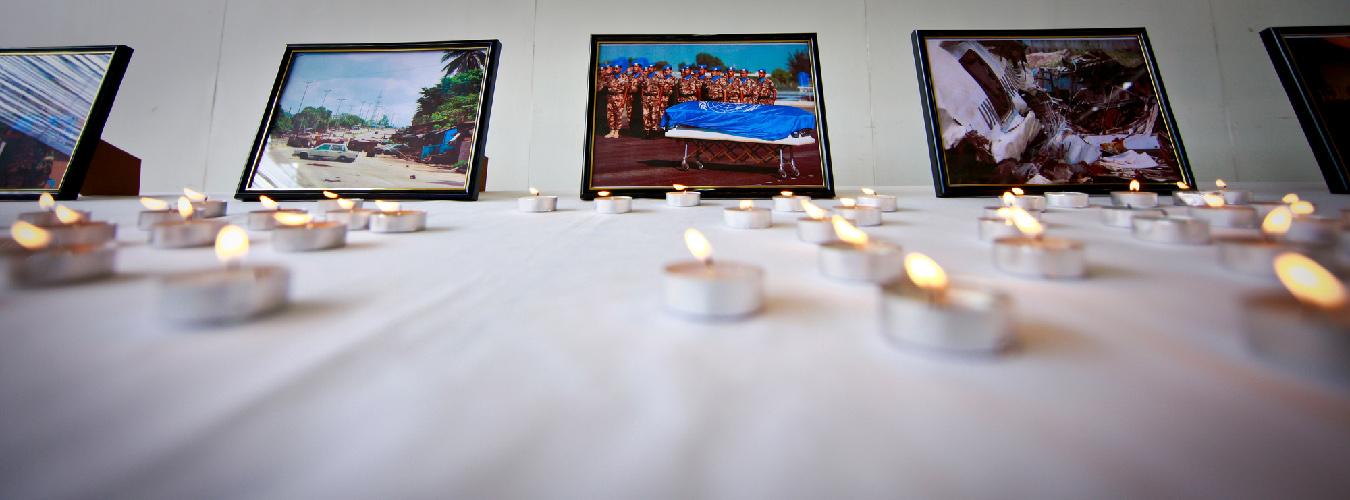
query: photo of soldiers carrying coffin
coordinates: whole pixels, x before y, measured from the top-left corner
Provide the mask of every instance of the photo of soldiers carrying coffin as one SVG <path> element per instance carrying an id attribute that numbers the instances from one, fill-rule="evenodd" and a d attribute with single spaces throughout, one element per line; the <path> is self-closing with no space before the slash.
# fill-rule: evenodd
<path id="1" fill-rule="evenodd" d="M 601 190 L 640 196 L 659 196 L 676 183 L 705 191 L 705 195 L 754 197 L 791 190 L 806 194 L 831 193 L 833 184 L 830 168 L 814 35 L 679 36 L 593 35 L 591 89 L 586 153 L 587 161 L 582 197 L 589 197 Z"/>

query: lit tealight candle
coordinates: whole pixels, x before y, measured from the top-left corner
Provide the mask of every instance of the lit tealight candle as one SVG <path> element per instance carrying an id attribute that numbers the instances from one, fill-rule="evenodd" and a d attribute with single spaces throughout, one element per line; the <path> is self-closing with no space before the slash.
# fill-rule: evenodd
<path id="1" fill-rule="evenodd" d="M 875 190 L 865 187 L 861 189 L 863 194 L 856 199 L 859 206 L 868 206 L 876 208 L 883 212 L 893 212 L 897 211 L 897 200 L 896 196 L 879 194 Z"/>
<path id="2" fill-rule="evenodd" d="M 265 195 L 259 195 L 259 202 L 265 208 L 262 210 L 256 210 L 248 212 L 247 225 L 249 230 L 258 231 L 268 231 L 274 229 L 277 224 L 276 214 L 282 212 L 298 214 L 304 214 L 304 210 L 294 209 L 281 209 L 278 203 Z"/>
<path id="3" fill-rule="evenodd" d="M 1027 210 L 1017 206 L 1011 200 L 1010 196 L 1004 206 L 990 206 L 984 207 L 982 217 L 989 218 L 1000 218 L 1005 216 L 1010 208 L 1021 210 L 1025 212 L 1039 221 L 1043 220 L 1044 210 Z"/>
<path id="4" fill-rule="evenodd" d="M 154 224 L 151 228 L 151 235 L 150 242 L 153 247 L 160 248 L 183 248 L 208 246 L 215 240 L 218 232 L 226 225 L 224 221 L 213 219 L 201 219 L 196 217 L 196 210 L 193 203 L 186 197 L 180 197 L 178 201 L 178 210 L 180 217 L 176 220 L 168 220 Z"/>
<path id="5" fill-rule="evenodd" d="M 1162 217 L 1166 215 L 1162 209 L 1154 208 L 1135 208 L 1127 206 L 1122 207 L 1110 206 L 1104 206 L 1100 208 L 1100 216 L 1104 225 L 1115 227 L 1130 228 L 1133 224 L 1133 219 L 1138 216 L 1143 216 Z"/>
<path id="6" fill-rule="evenodd" d="M 1029 212 L 1034 211 L 1043 211 L 1046 207 L 1046 197 L 1039 195 L 1026 195 L 1023 189 L 1019 187 L 1013 187 L 998 199 L 1007 206 L 1016 206 Z"/>
<path id="7" fill-rule="evenodd" d="M 209 200 L 206 195 L 190 188 L 183 188 L 184 195 L 193 205 L 198 217 L 203 218 L 216 218 L 225 216 L 227 211 L 227 202 L 220 200 Z"/>
<path id="8" fill-rule="evenodd" d="M 1210 225 L 1207 221 L 1191 217 L 1149 216 L 1136 216 L 1132 221 L 1132 233 L 1135 238 L 1144 241 L 1169 244 L 1196 245 L 1208 244 L 1210 240 Z"/>
<path id="9" fill-rule="evenodd" d="M 417 210 L 403 210 L 399 203 L 382 201 L 375 201 L 378 211 L 370 215 L 369 224 L 369 231 L 380 233 L 404 233 L 421 231 L 425 229 L 426 221 L 426 212 Z"/>
<path id="10" fill-rule="evenodd" d="M 287 304 L 290 281 L 288 270 L 278 266 L 243 266 L 238 263 L 248 252 L 248 236 L 244 229 L 231 224 L 221 229 L 215 239 L 215 252 L 218 259 L 225 264 L 225 268 L 168 275 L 159 281 L 159 311 L 162 318 L 175 322 L 199 324 L 224 323 L 242 321 L 283 308 Z"/>
<path id="11" fill-rule="evenodd" d="M 272 245 L 276 250 L 286 252 L 300 252 L 339 248 L 346 245 L 347 226 L 341 222 L 329 221 L 313 221 L 312 216 L 306 213 L 278 212 L 274 214 L 277 224 L 272 235 Z"/>
<path id="12" fill-rule="evenodd" d="M 1016 207 L 999 207 L 992 217 L 986 216 L 978 219 L 978 233 L 980 241 L 986 241 L 991 242 L 1000 238 L 1019 236 L 1020 234 L 1013 221 L 1013 211 L 1019 211 L 1026 212 L 1021 209 Z"/>
<path id="13" fill-rule="evenodd" d="M 884 241 L 873 240 L 864 232 L 839 215 L 834 215 L 831 220 L 837 234 L 838 241 L 827 242 L 820 246 L 819 257 L 820 270 L 825 276 L 837 279 L 873 283 L 886 283 L 898 277 L 903 271 L 903 251 L 900 246 Z"/>
<path id="14" fill-rule="evenodd" d="M 0 253 L 5 256 L 6 276 L 9 285 L 15 287 L 40 287 L 94 280 L 112 275 L 114 270 L 115 245 L 107 242 L 96 244 L 80 244 L 56 246 L 49 231 L 27 221 L 16 221 L 10 230 L 12 242 L 0 242 Z"/>
<path id="15" fill-rule="evenodd" d="M 674 190 L 666 193 L 666 201 L 668 206 L 675 207 L 689 207 L 698 206 L 701 201 L 701 194 L 696 191 L 688 191 L 686 186 L 679 184 L 675 184 L 672 186 Z"/>
<path id="16" fill-rule="evenodd" d="M 329 210 L 324 215 L 325 220 L 342 223 L 346 225 L 350 231 L 365 230 L 368 228 L 370 216 L 376 211 L 360 208 L 360 201 L 342 198 L 335 200 L 338 206 L 338 210 Z"/>
<path id="17" fill-rule="evenodd" d="M 781 191 L 779 196 L 772 197 L 773 205 L 773 211 L 778 212 L 802 212 L 802 201 L 806 201 L 810 199 L 808 196 L 794 195 L 792 191 Z"/>
<path id="18" fill-rule="evenodd" d="M 699 231 L 691 228 L 686 230 L 684 237 L 687 247 L 697 260 L 675 262 L 664 267 L 663 300 L 667 309 L 676 313 L 702 318 L 721 319 L 744 317 L 758 312 L 762 307 L 763 269 L 754 265 L 722 261 L 713 262 L 711 245 Z"/>
<path id="19" fill-rule="evenodd" d="M 1270 212 L 1261 225 L 1262 236 L 1233 236 L 1216 239 L 1220 262 L 1225 268 L 1245 274 L 1264 276 L 1274 275 L 1272 264 L 1275 257 L 1279 254 L 1289 250 L 1288 245 L 1278 241 L 1289 229 L 1293 216 L 1288 207 L 1280 207 Z"/>
<path id="20" fill-rule="evenodd" d="M 772 223 L 772 215 L 769 209 L 755 207 L 754 202 L 750 200 L 741 200 L 737 206 L 723 209 L 724 223 L 729 227 L 735 229 L 761 229 L 770 227 Z"/>
<path id="21" fill-rule="evenodd" d="M 42 227 L 62 225 L 55 212 L 56 202 L 53 196 L 49 193 L 44 192 L 39 196 L 38 203 L 40 211 L 23 212 L 18 215 L 17 220 L 26 222 Z M 76 211 L 83 220 L 91 220 L 91 214 L 86 211 Z"/>
<path id="22" fill-rule="evenodd" d="M 1316 246 L 1329 246 L 1335 244 L 1340 223 L 1338 219 L 1322 217 L 1315 214 L 1315 206 L 1309 202 L 1300 200 L 1289 205 L 1289 209 L 1293 215 L 1289 229 L 1284 238 L 1287 242 Z"/>
<path id="23" fill-rule="evenodd" d="M 803 199 L 800 203 L 807 217 L 798 218 L 797 231 L 799 239 L 804 242 L 815 244 L 820 244 L 838 240 L 837 236 L 832 222 L 827 211 L 817 206 L 808 199 Z"/>
<path id="24" fill-rule="evenodd" d="M 610 192 L 606 191 L 599 191 L 596 198 L 594 199 L 596 212 L 604 214 L 621 214 L 630 212 L 632 207 L 632 198 L 628 196 L 612 196 Z"/>
<path id="25" fill-rule="evenodd" d="M 326 190 L 322 192 L 324 199 L 318 200 L 316 207 L 317 213 L 322 214 L 326 214 L 332 211 L 359 209 L 363 208 L 363 201 L 356 199 L 348 199 L 341 197 L 339 194 Z M 339 200 L 347 200 L 349 206 L 345 208 L 343 203 Z"/>
<path id="26" fill-rule="evenodd" d="M 858 206 L 853 198 L 840 198 L 839 203 L 834 209 L 835 213 L 841 216 L 846 220 L 858 226 L 879 226 L 882 222 L 882 212 L 878 208 L 869 206 Z"/>
<path id="27" fill-rule="evenodd" d="M 1227 205 L 1247 205 L 1251 200 L 1252 195 L 1251 191 L 1243 190 L 1229 190 L 1226 182 L 1222 179 L 1216 179 L 1215 183 L 1220 195 L 1223 197 Z"/>
<path id="28" fill-rule="evenodd" d="M 964 353 L 989 353 L 999 351 L 1010 343 L 1012 332 L 1009 310 L 1010 299 L 1004 294 L 981 288 L 950 283 L 943 269 L 932 259 L 922 254 L 910 253 L 903 259 L 907 279 L 897 279 L 882 287 L 882 316 L 883 332 L 891 339 L 903 346 Z"/>
<path id="29" fill-rule="evenodd" d="M 1013 211 L 1013 221 L 1022 235 L 1000 238 L 994 241 L 993 256 L 995 267 L 1007 273 L 1023 276 L 1053 279 L 1078 278 L 1084 276 L 1086 269 L 1084 246 L 1082 242 L 1063 238 L 1044 237 L 1044 228 L 1039 222 L 1024 211 Z"/>
<path id="30" fill-rule="evenodd" d="M 181 220 L 181 216 L 179 212 L 173 208 L 170 202 L 154 198 L 141 197 L 140 204 L 146 209 L 139 213 L 138 220 L 138 228 L 145 231 L 151 230 L 155 224 L 163 222 Z"/>
<path id="31" fill-rule="evenodd" d="M 1344 285 L 1314 260 L 1297 253 L 1288 252 L 1278 255 L 1273 262 L 1274 271 L 1288 293 L 1262 293 L 1247 297 L 1242 308 L 1244 315 L 1245 338 L 1248 348 L 1258 356 L 1284 366 L 1318 375 L 1331 376 L 1342 381 L 1350 380 L 1350 302 Z"/>
<path id="32" fill-rule="evenodd" d="M 1194 190 L 1185 182 L 1179 181 L 1176 184 L 1177 190 L 1173 192 L 1172 199 L 1174 206 L 1200 206 L 1204 205 L 1202 194 L 1198 191 Z"/>
<path id="33" fill-rule="evenodd" d="M 532 187 L 529 190 L 530 196 L 518 198 L 518 209 L 523 212 L 539 213 L 540 212 L 552 212 L 556 210 L 557 200 L 557 196 L 549 196 L 541 195 L 539 190 Z"/>
<path id="34" fill-rule="evenodd" d="M 83 213 L 70 209 L 63 205 L 57 205 L 53 213 L 57 218 L 57 224 L 45 227 L 51 236 L 51 247 L 62 247 L 80 245 L 101 245 L 115 240 L 117 225 L 105 222 L 85 220 Z"/>
<path id="35" fill-rule="evenodd" d="M 1256 226 L 1258 221 L 1256 210 L 1248 206 L 1229 205 L 1223 195 L 1216 193 L 1205 193 L 1203 196 L 1206 206 L 1189 207 L 1189 212 L 1192 217 L 1208 222 L 1211 227 L 1234 228 L 1252 228 Z"/>
<path id="36" fill-rule="evenodd" d="M 1080 192 L 1045 192 L 1047 206 L 1050 208 L 1073 209 L 1086 208 L 1089 206 L 1089 194 Z"/>
<path id="37" fill-rule="evenodd" d="M 1140 191 L 1141 185 L 1138 180 L 1130 180 L 1128 191 L 1114 191 L 1110 193 L 1113 206 L 1119 207 L 1152 208 L 1158 206 L 1158 194 L 1154 192 L 1148 192 Z"/>

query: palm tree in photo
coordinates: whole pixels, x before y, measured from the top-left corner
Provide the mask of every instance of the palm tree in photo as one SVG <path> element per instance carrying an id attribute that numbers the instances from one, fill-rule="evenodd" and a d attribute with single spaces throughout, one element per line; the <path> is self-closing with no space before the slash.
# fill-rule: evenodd
<path id="1" fill-rule="evenodd" d="M 442 69 L 448 77 L 459 72 L 474 69 L 483 69 L 485 65 L 485 51 L 481 50 L 464 50 L 460 51 L 448 51 L 442 55 L 441 62 L 446 63 Z"/>

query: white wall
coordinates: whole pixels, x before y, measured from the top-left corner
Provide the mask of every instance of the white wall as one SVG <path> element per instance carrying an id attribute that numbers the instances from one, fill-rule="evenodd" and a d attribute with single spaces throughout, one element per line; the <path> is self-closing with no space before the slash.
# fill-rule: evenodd
<path id="1" fill-rule="evenodd" d="M 487 150 L 490 157 L 489 190 L 521 190 L 530 185 L 563 193 L 575 193 L 580 183 L 589 33 L 705 33 L 818 32 L 834 169 L 839 186 L 932 184 L 909 35 L 913 29 L 1123 27 L 1148 27 L 1184 142 L 1198 179 L 1221 177 L 1238 181 L 1321 181 L 1319 171 L 1257 34 L 1264 26 L 1350 23 L 1350 10 L 1342 0 L 940 0 L 688 0 L 681 2 L 642 0 L 161 0 L 47 0 L 6 6 L 6 29 L 0 32 L 0 46 L 23 46 L 124 43 L 136 49 L 103 138 L 143 158 L 142 191 L 167 192 L 189 184 L 220 193 L 233 192 L 244 167 L 285 43 L 413 41 L 496 37 L 504 43 Z"/>

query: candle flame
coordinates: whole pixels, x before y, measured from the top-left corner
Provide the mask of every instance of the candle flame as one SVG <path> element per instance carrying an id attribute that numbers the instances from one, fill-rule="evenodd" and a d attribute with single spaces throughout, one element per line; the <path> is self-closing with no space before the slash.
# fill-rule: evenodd
<path id="1" fill-rule="evenodd" d="M 355 206 L 356 202 L 353 200 L 341 198 L 337 198 L 336 202 L 342 210 L 352 210 Z"/>
<path id="2" fill-rule="evenodd" d="M 925 291 L 938 292 L 945 290 L 948 284 L 948 280 L 945 271 L 931 258 L 921 253 L 913 252 L 905 256 L 904 264 L 907 275 L 914 284 Z"/>
<path id="3" fill-rule="evenodd" d="M 207 195 L 186 187 L 182 189 L 184 194 L 191 202 L 201 202 L 207 199 Z"/>
<path id="4" fill-rule="evenodd" d="M 269 197 L 265 195 L 260 195 L 259 198 L 260 203 L 268 210 L 275 210 L 279 207 L 278 203 Z"/>
<path id="5" fill-rule="evenodd" d="M 332 199 L 339 199 L 340 197 L 339 195 L 333 192 L 325 190 L 321 193 L 325 198 Z"/>
<path id="6" fill-rule="evenodd" d="M 1288 193 L 1282 197 L 1281 201 L 1286 204 L 1292 204 L 1300 201 L 1299 195 L 1295 193 Z"/>
<path id="7" fill-rule="evenodd" d="M 140 202 L 145 209 L 154 211 L 167 210 L 170 206 L 169 202 L 162 200 L 153 198 L 141 197 Z"/>
<path id="8" fill-rule="evenodd" d="M 39 206 L 44 210 L 51 211 L 55 205 L 54 197 L 49 193 L 45 192 L 40 194 L 38 201 Z"/>
<path id="9" fill-rule="evenodd" d="M 610 192 L 608 191 L 600 191 L 596 194 L 600 197 L 608 197 L 610 196 Z"/>
<path id="10" fill-rule="evenodd" d="M 1138 180 L 1135 179 L 1130 181 L 1129 186 L 1129 191 L 1136 192 L 1140 190 L 1141 186 Z"/>
<path id="11" fill-rule="evenodd" d="M 1312 215 L 1315 211 L 1315 206 L 1307 201 L 1298 201 L 1289 205 L 1290 211 L 1295 215 Z"/>
<path id="12" fill-rule="evenodd" d="M 380 211 L 385 212 L 396 212 L 400 210 L 400 204 L 397 202 L 392 202 L 377 200 L 374 203 Z"/>
<path id="13" fill-rule="evenodd" d="M 1179 181 L 1175 184 L 1179 190 L 1189 190 L 1190 188 L 1188 184 L 1183 181 Z"/>
<path id="14" fill-rule="evenodd" d="M 63 224 L 73 224 L 78 222 L 83 218 L 81 214 L 63 205 L 57 205 L 55 211 L 55 213 L 59 221 Z"/>
<path id="15" fill-rule="evenodd" d="M 220 230 L 216 237 L 215 248 L 215 253 L 219 261 L 227 264 L 241 259 L 248 253 L 249 247 L 249 239 L 245 230 L 236 225 L 227 225 Z"/>
<path id="16" fill-rule="evenodd" d="M 1023 196 L 1025 193 L 1023 189 L 1019 187 L 1014 187 L 1010 190 L 1013 195 L 1018 196 Z"/>
<path id="17" fill-rule="evenodd" d="M 1044 227 L 1030 213 L 1023 209 L 1017 208 L 1012 211 L 1012 219 L 1021 234 L 1032 237 L 1040 237 L 1044 232 Z"/>
<path id="18" fill-rule="evenodd" d="M 684 234 L 684 239 L 687 247 L 693 256 L 705 265 L 710 264 L 712 255 L 712 248 L 710 243 L 702 233 L 695 229 L 689 227 Z"/>
<path id="19" fill-rule="evenodd" d="M 1216 179 L 1215 184 L 1217 188 L 1222 190 L 1227 188 L 1227 184 L 1224 180 L 1220 178 L 1221 179 Z"/>
<path id="20" fill-rule="evenodd" d="M 836 234 L 840 240 L 854 245 L 861 246 L 866 245 L 869 241 L 868 235 L 863 231 L 859 229 L 841 216 L 837 215 L 832 217 L 832 222 Z"/>
<path id="21" fill-rule="evenodd" d="M 187 219 L 191 218 L 195 210 L 190 200 L 186 197 L 178 197 L 177 208 L 180 215 L 183 219 Z"/>
<path id="22" fill-rule="evenodd" d="M 530 195 L 532 196 L 536 196 L 536 197 L 540 195 L 540 191 L 534 187 L 530 187 L 528 190 Z"/>
<path id="23" fill-rule="evenodd" d="M 1224 196 L 1219 193 L 1204 193 L 1202 196 L 1203 200 L 1208 207 L 1216 208 L 1225 206 L 1226 202 Z"/>
<path id="24" fill-rule="evenodd" d="M 14 240 L 20 245 L 29 250 L 37 250 L 45 247 L 50 243 L 51 237 L 47 231 L 37 226 L 25 221 L 17 221 L 12 226 L 10 232 Z"/>
<path id="25" fill-rule="evenodd" d="M 856 204 L 856 200 L 852 198 L 840 198 L 839 201 L 840 205 L 844 207 L 854 207 Z"/>
<path id="26" fill-rule="evenodd" d="M 864 195 L 872 196 L 876 194 L 875 190 L 874 190 L 870 188 L 864 187 L 860 189 Z"/>
<path id="27" fill-rule="evenodd" d="M 785 190 L 786 191 L 781 191 L 780 194 L 783 197 L 792 197 L 794 192 Z"/>
<path id="28" fill-rule="evenodd" d="M 1310 258 L 1294 252 L 1286 252 L 1277 256 L 1274 261 L 1275 271 L 1280 281 L 1292 295 L 1301 302 L 1308 303 L 1327 309 L 1334 309 L 1346 306 L 1347 294 L 1345 287 L 1335 277 L 1319 264 Z"/>
<path id="29" fill-rule="evenodd" d="M 816 220 L 822 220 L 826 218 L 827 212 L 807 199 L 801 199 L 801 205 L 809 218 Z"/>
<path id="30" fill-rule="evenodd" d="M 680 184 L 673 184 L 672 187 L 677 191 L 683 191 L 688 188 L 687 187 L 687 186 Z"/>
<path id="31" fill-rule="evenodd" d="M 1290 228 L 1292 221 L 1292 213 L 1287 207 L 1281 206 L 1270 211 L 1263 221 L 1261 227 L 1263 233 L 1267 235 L 1274 236 L 1284 235 Z"/>
<path id="32" fill-rule="evenodd" d="M 754 202 L 750 200 L 741 200 L 738 205 L 740 209 L 745 210 L 754 208 Z"/>
<path id="33" fill-rule="evenodd" d="M 287 226 L 298 226 L 307 224 L 312 221 L 312 217 L 309 213 L 295 212 L 286 212 L 277 212 L 273 214 L 274 219 L 280 224 Z"/>
<path id="34" fill-rule="evenodd" d="M 1001 199 L 1004 206 L 1010 206 L 1014 205 L 1015 201 L 1015 195 L 1011 192 L 1006 192 L 1002 195 Z"/>
<path id="35" fill-rule="evenodd" d="M 1013 219 L 1014 212 L 1020 210 L 1024 210 L 1019 207 L 1000 207 L 995 212 L 995 216 L 1004 219 L 1005 224 L 1010 226 L 1014 224 Z"/>

